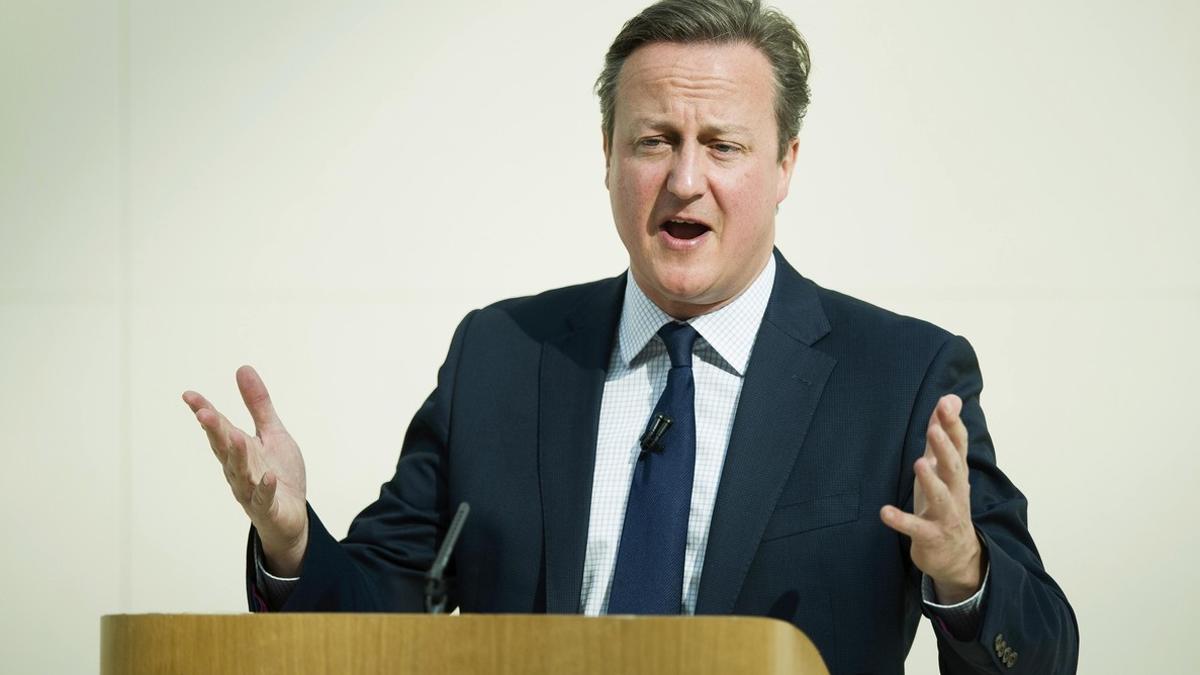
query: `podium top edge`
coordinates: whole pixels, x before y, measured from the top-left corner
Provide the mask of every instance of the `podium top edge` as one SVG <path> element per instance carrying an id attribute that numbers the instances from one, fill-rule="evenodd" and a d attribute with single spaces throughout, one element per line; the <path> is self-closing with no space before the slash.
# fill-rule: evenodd
<path id="1" fill-rule="evenodd" d="M 771 617 L 732 615 L 613 615 L 591 616 L 575 614 L 491 613 L 471 613 L 434 615 L 418 613 L 299 612 L 282 613 L 278 612 L 266 613 L 236 612 L 221 613 L 203 612 L 151 612 L 147 613 L 116 613 L 100 615 L 102 620 L 148 619 L 180 618 L 199 619 L 238 618 L 243 619 L 251 617 L 274 618 L 294 618 L 309 617 L 327 620 L 334 617 L 360 618 L 393 618 L 413 620 L 421 618 L 429 618 L 447 620 L 468 620 L 514 618 L 525 620 L 552 620 L 573 619 L 591 621 L 610 621 L 614 622 L 635 621 L 674 622 L 678 621 L 701 622 L 729 622 L 775 624 L 795 628 L 790 623 Z"/>

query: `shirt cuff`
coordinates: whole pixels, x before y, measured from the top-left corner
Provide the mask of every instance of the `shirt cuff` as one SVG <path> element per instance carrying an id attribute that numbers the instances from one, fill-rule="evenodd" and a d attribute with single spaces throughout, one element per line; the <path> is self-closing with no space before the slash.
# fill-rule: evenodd
<path id="1" fill-rule="evenodd" d="M 266 570 L 263 564 L 263 555 L 261 551 L 261 542 L 256 535 L 254 541 L 254 555 L 256 571 L 256 586 L 265 599 L 269 609 L 274 610 L 279 608 L 285 603 L 300 580 L 300 577 L 277 577 Z"/>
<path id="2" fill-rule="evenodd" d="M 922 597 L 925 606 L 930 615 L 940 623 L 942 627 L 956 639 L 962 641 L 971 640 L 978 634 L 981 622 L 983 598 L 988 582 L 991 567 L 989 563 L 978 591 L 970 597 L 960 602 L 949 605 L 937 603 L 933 580 L 927 575 L 922 575 Z"/>

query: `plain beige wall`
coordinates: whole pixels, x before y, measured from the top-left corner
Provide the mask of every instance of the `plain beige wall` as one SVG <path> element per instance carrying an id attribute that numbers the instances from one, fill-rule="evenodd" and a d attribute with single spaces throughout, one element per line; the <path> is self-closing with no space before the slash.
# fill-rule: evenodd
<path id="1" fill-rule="evenodd" d="M 312 502 L 337 534 L 389 477 L 406 423 L 432 385 L 452 328 L 465 311 L 501 298 L 619 273 L 625 264 L 603 188 L 597 103 L 589 91 L 607 44 L 643 1 L 487 3 L 128 1 L 6 3 L 0 10 L 0 426 L 3 431 L 0 669 L 10 672 L 89 672 L 97 666 L 98 616 L 115 612 L 242 612 L 245 522 L 179 393 L 195 387 L 244 423 L 232 375 L 242 362 L 258 366 L 308 461 Z M 1031 499 L 1031 526 L 1049 569 L 1067 591 L 1082 625 L 1081 673 L 1186 672 L 1195 660 L 1187 643 L 1197 625 L 1197 454 L 1195 381 L 1200 380 L 1200 208 L 1200 96 L 1199 5 L 1189 2 L 795 2 L 779 3 L 808 36 L 814 56 L 813 100 L 790 197 L 779 214 L 779 245 L 796 267 L 819 283 L 942 325 L 973 340 L 988 384 L 983 399 L 1002 465 Z M 923 626 L 908 662 L 911 673 L 936 671 L 931 632 Z"/>

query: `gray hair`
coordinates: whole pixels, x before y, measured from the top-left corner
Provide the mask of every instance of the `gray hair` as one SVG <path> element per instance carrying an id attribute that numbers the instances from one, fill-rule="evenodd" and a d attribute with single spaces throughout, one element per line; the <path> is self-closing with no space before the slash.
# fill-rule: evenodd
<path id="1" fill-rule="evenodd" d="M 659 0 L 625 23 L 607 52 L 604 67 L 595 84 L 595 91 L 600 99 L 603 129 L 608 143 L 612 139 L 617 81 L 625 60 L 638 47 L 653 43 L 744 43 L 759 49 L 772 65 L 776 87 L 774 106 L 779 139 L 779 161 L 785 157 L 790 141 L 797 136 L 810 98 L 808 83 L 810 60 L 808 46 L 790 19 L 774 8 L 762 6 L 761 0 Z"/>

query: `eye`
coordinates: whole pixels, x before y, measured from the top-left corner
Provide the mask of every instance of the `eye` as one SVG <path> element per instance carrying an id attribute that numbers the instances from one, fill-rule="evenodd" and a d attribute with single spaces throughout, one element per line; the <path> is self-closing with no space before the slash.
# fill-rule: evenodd
<path id="1" fill-rule="evenodd" d="M 639 141 L 639 146 L 645 148 L 655 148 L 666 144 L 662 138 L 646 138 Z"/>
<path id="2" fill-rule="evenodd" d="M 741 149 L 737 146 L 731 143 L 717 142 L 709 146 L 719 154 L 726 155 L 732 155 Z"/>

